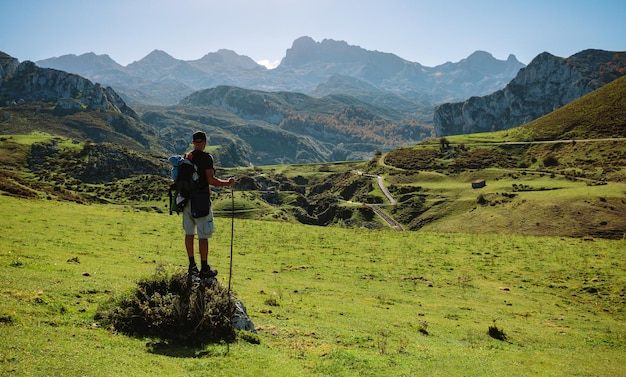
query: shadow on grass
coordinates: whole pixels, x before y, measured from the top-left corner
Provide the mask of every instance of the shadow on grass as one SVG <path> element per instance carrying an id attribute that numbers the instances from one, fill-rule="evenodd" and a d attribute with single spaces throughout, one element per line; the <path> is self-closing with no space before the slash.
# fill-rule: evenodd
<path id="1" fill-rule="evenodd" d="M 229 351 L 229 345 L 225 342 L 215 343 L 208 346 L 195 347 L 178 344 L 171 344 L 161 341 L 159 342 L 151 342 L 147 344 L 148 352 L 153 354 L 175 358 L 197 358 L 220 357 L 224 357 L 228 355 Z"/>

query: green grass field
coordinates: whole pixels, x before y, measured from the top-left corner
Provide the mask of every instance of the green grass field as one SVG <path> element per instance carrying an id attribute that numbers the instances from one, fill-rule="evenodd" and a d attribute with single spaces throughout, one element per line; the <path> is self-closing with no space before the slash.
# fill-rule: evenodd
<path id="1" fill-rule="evenodd" d="M 153 274 L 159 265 L 172 270 L 186 266 L 179 216 L 137 211 L 130 206 L 88 205 L 41 200 L 26 200 L 0 196 L 1 224 L 0 257 L 0 376 L 399 376 L 625 376 L 626 332 L 626 241 L 578 238 L 456 234 L 307 226 L 284 222 L 235 219 L 232 291 L 245 304 L 262 340 L 260 346 L 241 341 L 229 345 L 215 344 L 200 349 L 162 345 L 156 340 L 132 338 L 100 326 L 93 318 L 100 305 L 132 289 L 138 279 Z M 216 218 L 217 231 L 210 243 L 210 263 L 220 271 L 219 280 L 227 285 L 230 248 L 230 217 Z M 488 328 L 494 325 L 507 335 L 504 341 L 488 336 Z"/>

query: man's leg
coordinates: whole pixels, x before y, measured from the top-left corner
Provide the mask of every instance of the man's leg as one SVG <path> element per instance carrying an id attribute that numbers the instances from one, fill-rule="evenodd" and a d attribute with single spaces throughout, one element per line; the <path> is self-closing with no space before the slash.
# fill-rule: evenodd
<path id="1" fill-rule="evenodd" d="M 185 245 L 186 251 L 189 261 L 189 275 L 195 275 L 199 273 L 196 264 L 194 257 L 194 242 L 196 231 L 196 225 L 192 216 L 190 212 L 190 203 L 187 203 L 183 211 L 182 221 L 183 229 L 185 233 Z"/>
<path id="2" fill-rule="evenodd" d="M 195 234 L 185 234 L 185 245 L 189 261 L 188 273 L 190 277 L 200 275 L 195 261 L 194 254 L 194 244 Z"/>
<path id="3" fill-rule="evenodd" d="M 201 278 L 209 278 L 213 277 L 217 275 L 217 270 L 212 270 L 208 264 L 208 238 L 199 238 L 199 250 L 201 258 L 201 275 L 200 273 Z"/>
<path id="4" fill-rule="evenodd" d="M 193 234 L 188 234 L 186 235 L 185 236 L 185 245 L 188 257 L 193 259 L 194 255 L 194 241 L 195 235 Z"/>
<path id="5" fill-rule="evenodd" d="M 196 219 L 199 250 L 201 258 L 201 278 L 209 278 L 213 277 L 217 275 L 217 271 L 211 269 L 207 262 L 208 258 L 209 245 L 208 244 L 208 239 L 212 237 L 214 229 L 212 208 L 209 213 L 206 217 L 200 219 Z"/>
<path id="6" fill-rule="evenodd" d="M 199 251 L 201 259 L 202 267 L 203 268 L 204 268 L 207 262 L 208 258 L 208 239 L 206 238 L 199 238 L 198 242 L 199 246 Z"/>

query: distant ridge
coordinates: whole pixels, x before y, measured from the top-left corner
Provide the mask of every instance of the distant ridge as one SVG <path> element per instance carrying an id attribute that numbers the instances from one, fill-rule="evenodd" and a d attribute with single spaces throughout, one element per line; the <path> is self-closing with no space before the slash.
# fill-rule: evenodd
<path id="1" fill-rule="evenodd" d="M 107 55 L 97 55 L 92 52 L 77 56 L 73 54 L 41 60 L 37 61 L 37 65 L 41 67 L 58 66 L 63 67 L 64 71 L 80 74 L 82 76 L 88 76 L 96 74 L 100 72 L 104 72 L 112 70 L 123 70 L 124 67 L 116 62 Z"/>
<path id="2" fill-rule="evenodd" d="M 143 58 L 124 67 L 92 62 L 92 56 L 72 55 L 39 61 L 40 66 L 72 72 L 111 86 L 133 105 L 172 105 L 194 91 L 224 85 L 264 91 L 290 91 L 308 94 L 337 75 L 355 78 L 377 87 L 372 93 L 375 97 L 379 91 L 393 93 L 417 104 L 420 112 L 432 114 L 432 105 L 439 103 L 462 99 L 475 95 L 485 95 L 503 87 L 523 65 L 512 55 L 506 60 L 497 60 L 487 52 L 479 52 L 457 63 L 450 62 L 434 67 L 427 67 L 417 63 L 408 61 L 390 53 L 366 50 L 343 41 L 328 39 L 318 42 L 306 36 L 295 40 L 278 67 L 270 71 L 247 57 L 225 49 L 210 53 L 197 60 L 185 61 L 176 59 L 163 51 L 155 50 Z M 331 94 L 349 94 L 336 87 Z M 109 58 L 104 54 L 100 58 L 108 62 Z M 105 68 L 99 72 L 98 66 Z"/>

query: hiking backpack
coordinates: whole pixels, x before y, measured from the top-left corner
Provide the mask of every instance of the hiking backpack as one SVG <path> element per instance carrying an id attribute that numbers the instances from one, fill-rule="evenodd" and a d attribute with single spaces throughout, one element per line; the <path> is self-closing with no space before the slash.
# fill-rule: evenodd
<path id="1" fill-rule="evenodd" d="M 198 167 L 188 158 L 188 154 L 182 156 L 178 155 L 170 157 L 168 160 L 172 166 L 170 174 L 172 179 L 168 194 L 169 195 L 170 211 L 169 210 L 170 216 L 175 210 L 178 214 L 182 212 L 193 191 L 202 185 L 198 171 Z"/>

